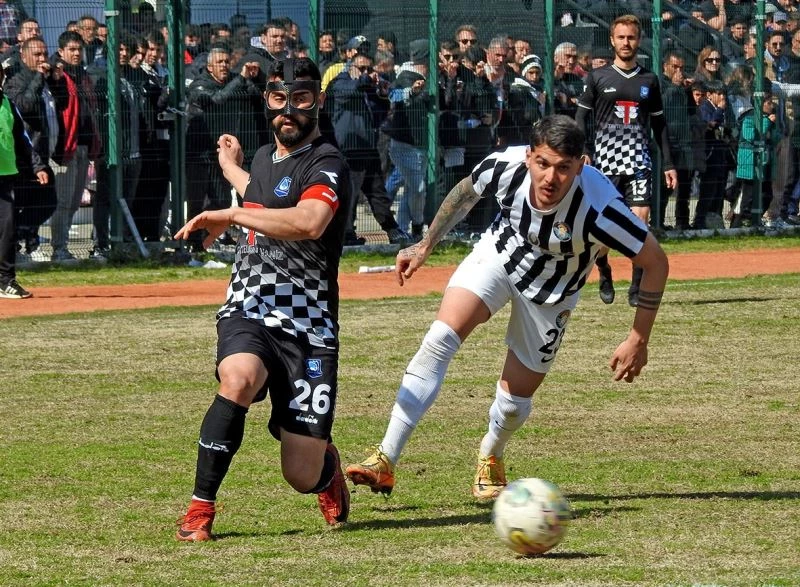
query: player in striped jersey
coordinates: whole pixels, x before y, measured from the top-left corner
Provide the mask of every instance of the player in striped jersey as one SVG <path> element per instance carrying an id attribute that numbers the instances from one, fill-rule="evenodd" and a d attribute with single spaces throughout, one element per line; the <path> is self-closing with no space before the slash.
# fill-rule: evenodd
<path id="1" fill-rule="evenodd" d="M 630 335 L 616 348 L 609 363 L 615 380 L 633 381 L 647 362 L 647 345 L 668 275 L 667 257 L 645 224 L 624 204 L 611 182 L 596 169 L 582 163 L 585 135 L 575 121 L 564 115 L 546 117 L 533 128 L 530 147 L 510 147 L 485 159 L 447 195 L 422 242 L 399 251 L 395 269 L 400 286 L 422 266 L 438 242 L 483 198 L 496 198 L 501 211 L 451 278 L 436 318 L 404 374 L 385 435 L 376 452 L 361 463 L 347 466 L 346 473 L 355 484 L 365 484 L 388 495 L 394 486 L 394 466 L 419 420 L 435 401 L 452 357 L 472 330 L 510 302 L 511 312 L 506 337 L 508 352 L 489 414 L 489 430 L 481 442 L 478 469 L 472 489 L 474 497 L 493 500 L 506 484 L 503 459 L 505 445 L 530 414 L 533 394 L 548 373 L 558 350 L 568 322 L 597 255 L 607 249 L 618 250 L 644 270 L 639 301 Z"/>
<path id="2" fill-rule="evenodd" d="M 632 210 L 646 225 L 649 221 L 652 190 L 652 157 L 648 147 L 650 128 L 661 150 L 666 187 L 670 190 L 677 185 L 677 175 L 670 157 L 669 142 L 660 89 L 657 75 L 638 64 L 636 60 L 641 34 L 641 23 L 635 15 L 623 15 L 614 20 L 610 28 L 610 40 L 615 56 L 612 64 L 591 71 L 586 80 L 586 88 L 579 100 L 576 121 L 585 128 L 590 110 L 594 113 L 595 135 L 591 151 L 596 166 L 609 177 Z M 597 263 L 600 275 L 600 297 L 606 303 L 613 303 L 615 290 L 606 254 L 598 256 Z M 634 266 L 628 297 L 630 306 L 637 306 L 641 269 Z"/>

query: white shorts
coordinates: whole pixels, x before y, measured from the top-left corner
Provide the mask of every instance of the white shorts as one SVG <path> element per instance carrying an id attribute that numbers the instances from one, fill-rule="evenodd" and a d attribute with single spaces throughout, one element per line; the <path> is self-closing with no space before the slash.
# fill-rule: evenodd
<path id="1" fill-rule="evenodd" d="M 508 347 L 525 366 L 534 372 L 547 373 L 550 369 L 565 333 L 568 320 L 580 297 L 579 292 L 554 305 L 538 305 L 520 295 L 509 278 L 490 238 L 484 238 L 476 244 L 473 250 L 460 264 L 450 279 L 447 287 L 459 287 L 474 293 L 485 303 L 493 316 L 510 300 L 512 305 L 505 341 Z"/>

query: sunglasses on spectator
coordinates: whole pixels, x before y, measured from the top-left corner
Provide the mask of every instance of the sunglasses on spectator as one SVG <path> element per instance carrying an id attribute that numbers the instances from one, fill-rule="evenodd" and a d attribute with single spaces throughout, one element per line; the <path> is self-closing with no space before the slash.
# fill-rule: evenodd
<path id="1" fill-rule="evenodd" d="M 454 54 L 450 54 L 442 53 L 442 58 L 445 60 L 452 60 L 456 59 L 457 56 Z"/>
<path id="2" fill-rule="evenodd" d="M 781 47 L 785 45 L 785 43 L 783 42 L 773 42 L 769 44 L 773 47 Z"/>
<path id="3" fill-rule="evenodd" d="M 458 42 L 464 44 L 475 44 L 477 43 L 477 39 L 476 38 L 474 39 L 459 39 Z"/>
<path id="4" fill-rule="evenodd" d="M 710 57 L 703 60 L 707 63 L 716 63 L 721 62 L 721 58 Z"/>
<path id="5" fill-rule="evenodd" d="M 370 73 L 374 72 L 372 66 L 364 65 L 356 67 L 362 74 L 365 73 Z"/>

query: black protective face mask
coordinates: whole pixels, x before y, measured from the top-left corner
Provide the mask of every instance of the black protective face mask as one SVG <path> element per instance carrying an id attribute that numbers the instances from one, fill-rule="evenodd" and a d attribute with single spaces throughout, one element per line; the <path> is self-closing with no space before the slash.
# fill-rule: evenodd
<path id="1" fill-rule="evenodd" d="M 270 120 L 280 115 L 295 116 L 301 115 L 313 119 L 317 119 L 319 115 L 317 99 L 320 93 L 320 82 L 316 80 L 284 81 L 271 81 L 267 83 L 266 92 L 266 106 L 267 118 Z M 293 94 L 299 91 L 310 91 L 313 95 L 313 99 L 312 106 L 308 108 L 299 108 L 293 105 L 294 102 L 292 98 Z M 284 108 L 271 108 L 269 105 L 269 92 L 278 92 L 285 93 L 287 97 Z"/>

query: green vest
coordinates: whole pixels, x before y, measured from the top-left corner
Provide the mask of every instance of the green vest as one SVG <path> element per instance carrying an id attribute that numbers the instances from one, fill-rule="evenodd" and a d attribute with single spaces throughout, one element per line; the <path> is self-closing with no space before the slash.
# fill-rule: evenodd
<path id="1" fill-rule="evenodd" d="M 0 176 L 7 176 L 19 174 L 16 164 L 16 155 L 13 132 L 14 124 L 14 118 L 11 104 L 8 98 L 3 95 L 0 105 Z"/>

